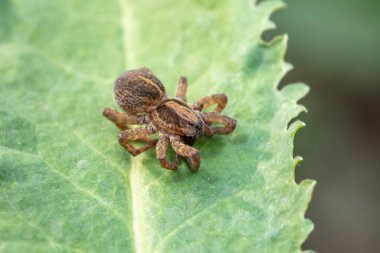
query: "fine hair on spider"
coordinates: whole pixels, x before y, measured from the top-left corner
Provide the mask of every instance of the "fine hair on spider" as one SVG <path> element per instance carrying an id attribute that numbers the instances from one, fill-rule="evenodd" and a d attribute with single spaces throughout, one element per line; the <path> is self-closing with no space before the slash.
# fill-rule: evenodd
<path id="1" fill-rule="evenodd" d="M 164 169 L 177 170 L 179 162 L 179 156 L 185 157 L 191 171 L 195 172 L 199 169 L 200 163 L 199 151 L 190 145 L 199 137 L 204 136 L 211 136 L 215 134 L 229 134 L 236 128 L 236 120 L 230 117 L 221 114 L 227 103 L 227 97 L 223 94 L 208 95 L 198 100 L 194 103 L 188 103 L 186 99 L 187 81 L 186 77 L 180 77 L 178 81 L 175 98 L 168 98 L 165 88 L 161 82 L 149 69 L 144 67 L 136 70 L 129 70 L 120 75 L 116 80 L 113 89 L 113 97 L 118 106 L 126 112 L 121 112 L 108 108 L 104 108 L 103 115 L 112 122 L 121 130 L 118 136 L 119 143 L 132 155 L 135 156 L 155 146 L 157 158 Z M 166 154 L 169 142 L 176 154 L 173 162 L 168 160 Z M 134 141 L 141 141 L 145 144 L 137 149 L 130 143 Z M 203 110 L 215 104 L 216 106 L 213 111 L 209 112 Z M 148 136 L 155 133 L 158 132 L 158 139 L 153 139 Z M 129 128 L 128 125 L 143 125 L 142 127 L 134 128 Z M 212 123 L 217 123 L 224 126 L 211 126 Z"/>

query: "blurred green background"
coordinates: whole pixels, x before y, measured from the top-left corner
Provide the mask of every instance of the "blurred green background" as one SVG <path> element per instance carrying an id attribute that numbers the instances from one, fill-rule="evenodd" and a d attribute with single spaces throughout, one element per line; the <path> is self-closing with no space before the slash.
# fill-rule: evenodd
<path id="1" fill-rule="evenodd" d="M 305 81 L 311 88 L 311 93 L 301 102 L 309 109 L 309 114 L 300 116 L 308 125 L 297 134 L 295 154 L 303 156 L 304 160 L 297 170 L 297 179 L 310 178 L 318 180 L 307 215 L 315 224 L 315 229 L 304 245 L 303 249 L 312 249 L 319 252 L 379 252 L 380 244 L 378 237 L 380 233 L 380 200 L 380 115 L 380 1 L 372 0 L 345 0 L 323 1 L 287 0 L 288 8 L 277 12 L 272 19 L 277 23 L 277 30 L 268 32 L 263 37 L 267 40 L 276 34 L 287 33 L 289 37 L 289 47 L 286 60 L 296 66 L 283 81 L 281 85 L 296 81 Z"/>

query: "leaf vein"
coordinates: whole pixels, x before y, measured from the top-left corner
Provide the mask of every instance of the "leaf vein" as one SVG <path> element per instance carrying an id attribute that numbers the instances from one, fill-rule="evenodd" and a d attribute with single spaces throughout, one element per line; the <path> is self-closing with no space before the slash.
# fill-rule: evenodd
<path id="1" fill-rule="evenodd" d="M 218 200 L 196 213 L 192 216 L 188 218 L 182 223 L 178 225 L 168 232 L 159 242 L 152 251 L 153 252 L 159 252 L 159 250 L 164 244 L 165 243 L 179 231 L 187 225 L 191 225 L 191 222 L 195 220 L 200 217 L 209 210 L 215 207 L 219 204 L 244 192 L 251 189 L 250 186 L 239 191 L 233 193 Z"/>
<path id="2" fill-rule="evenodd" d="M 43 229 L 37 224 L 33 222 L 30 221 L 30 219 L 24 218 L 22 214 L 19 211 L 13 204 L 9 199 L 7 196 L 5 198 L 9 205 L 15 212 L 14 211 L 15 216 L 21 220 L 22 220 L 22 222 L 27 224 L 31 227 L 38 230 L 46 239 L 48 244 L 51 246 L 56 247 L 56 246 L 70 249 L 75 251 L 76 252 L 84 253 L 87 252 L 82 249 L 64 244 L 56 241 L 53 237 L 49 236 L 48 232 L 47 232 Z"/>
<path id="3" fill-rule="evenodd" d="M 110 204 L 100 196 L 93 192 L 87 189 L 82 187 L 76 183 L 69 177 L 58 171 L 59 170 L 54 169 L 53 165 L 52 165 L 46 161 L 40 156 L 41 157 L 41 161 L 45 164 L 49 170 L 58 176 L 70 183 L 74 188 L 80 192 L 89 196 L 95 200 L 102 206 L 107 209 L 111 211 L 114 215 L 125 223 L 126 222 L 124 217 L 122 216 L 120 212 L 114 209 L 111 204 Z"/>
<path id="4" fill-rule="evenodd" d="M 127 174 L 122 167 L 106 156 L 96 148 L 81 135 L 78 131 L 74 130 L 73 132 L 76 137 L 82 142 L 90 149 L 96 154 L 109 163 L 115 168 L 116 168 L 118 172 L 120 172 L 125 178 L 127 175 Z"/>

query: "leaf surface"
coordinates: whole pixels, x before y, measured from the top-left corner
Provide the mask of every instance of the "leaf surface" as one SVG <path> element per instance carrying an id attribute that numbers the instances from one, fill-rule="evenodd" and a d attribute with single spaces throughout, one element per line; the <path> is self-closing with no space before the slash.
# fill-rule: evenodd
<path id="1" fill-rule="evenodd" d="M 130 0 L 110 1 L 91 1 L 5 0 L 0 3 L 0 217 L 0 252 L 280 252 L 300 252 L 300 246 L 312 229 L 313 224 L 303 217 L 315 182 L 306 180 L 297 185 L 294 181 L 294 169 L 300 158 L 293 158 L 293 139 L 295 132 L 304 124 L 299 121 L 288 123 L 306 108 L 296 103 L 309 91 L 306 85 L 293 83 L 278 91 L 277 84 L 291 67 L 283 61 L 287 41 L 286 36 L 279 37 L 267 44 L 260 39 L 262 32 L 275 26 L 268 18 L 273 11 L 283 6 L 282 1 L 265 1 L 255 5 L 249 0 L 204 1 L 198 0 L 171 1 L 167 0 L 144 1 Z M 177 173 L 161 169 L 153 149 L 136 158 L 131 158 L 116 142 L 117 129 L 100 115 L 104 106 L 114 107 L 111 94 L 113 81 L 123 70 L 147 66 L 163 81 L 170 95 L 174 94 L 175 84 L 180 74 L 189 78 L 188 100 L 193 101 L 208 94 L 224 92 L 230 98 L 224 113 L 237 119 L 238 125 L 232 135 L 200 139 L 196 144 L 201 156 L 201 169 L 194 175 L 182 164 Z"/>

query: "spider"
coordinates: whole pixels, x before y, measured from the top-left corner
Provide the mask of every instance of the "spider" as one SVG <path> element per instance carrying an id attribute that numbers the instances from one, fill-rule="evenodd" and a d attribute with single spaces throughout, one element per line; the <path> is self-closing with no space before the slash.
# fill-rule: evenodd
<path id="1" fill-rule="evenodd" d="M 145 151 L 155 146 L 157 158 L 164 169 L 176 170 L 178 167 L 179 156 L 185 157 L 191 170 L 195 172 L 199 169 L 200 163 L 200 158 L 198 150 L 191 146 L 198 136 L 211 136 L 215 134 L 228 134 L 232 132 L 236 126 L 236 120 L 233 119 L 220 113 L 225 107 L 227 103 L 227 97 L 223 94 L 216 94 L 204 97 L 200 99 L 193 104 L 187 103 L 186 99 L 187 79 L 184 77 L 180 77 L 177 85 L 176 94 L 174 99 L 168 98 L 164 87 L 160 80 L 147 68 L 141 68 L 139 69 L 126 71 L 116 79 L 113 89 L 113 96 L 115 101 L 126 113 L 113 110 L 109 108 L 105 108 L 103 112 L 104 116 L 111 121 L 121 130 L 118 136 L 118 141 L 131 155 L 136 156 Z M 169 143 L 176 154 L 173 162 L 167 160 L 166 153 Z M 141 141 L 145 143 L 144 146 L 137 148 L 130 143 L 133 141 Z M 217 105 L 212 112 L 203 112 L 202 110 L 215 104 Z M 149 135 L 156 133 L 159 132 L 158 139 L 151 139 Z M 146 125 L 138 128 L 129 128 L 128 125 Z M 211 126 L 211 122 L 221 124 L 224 126 Z"/>

